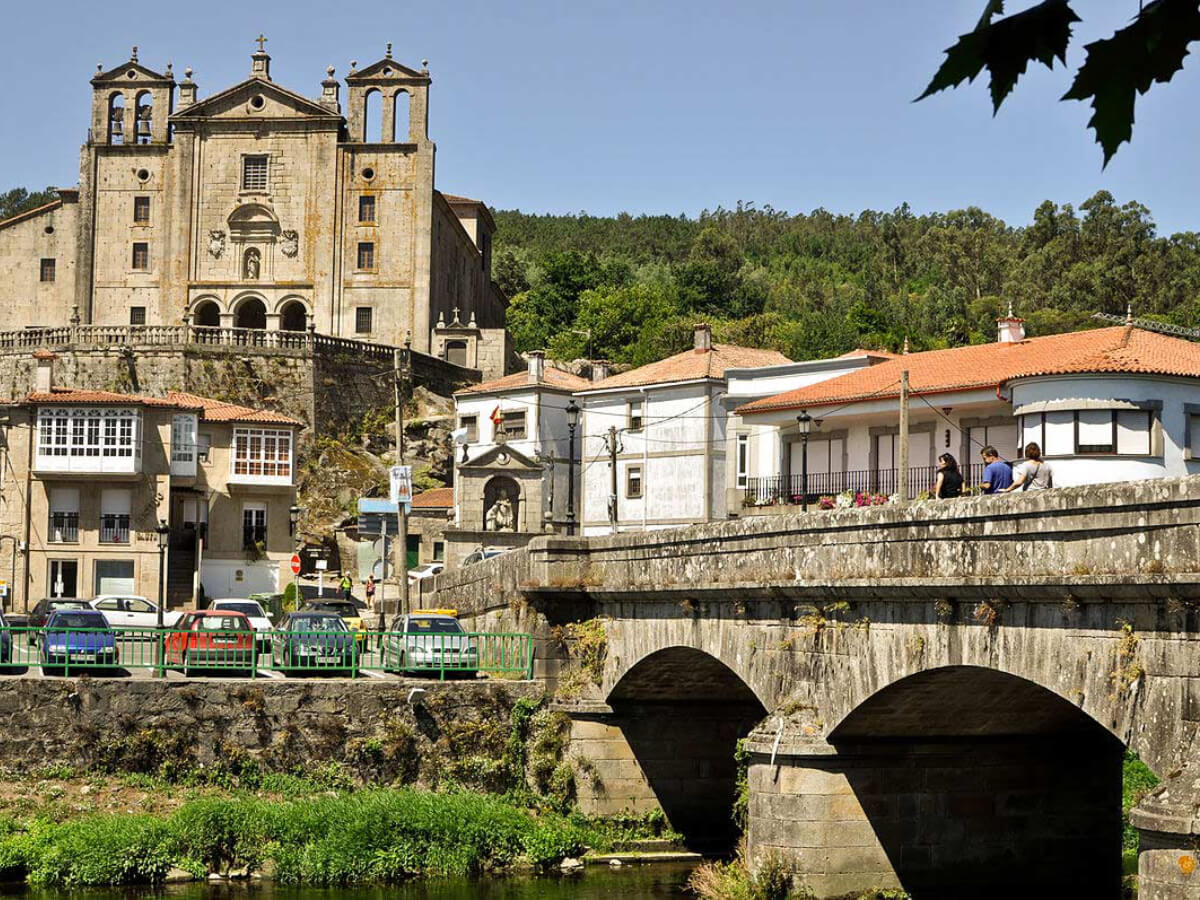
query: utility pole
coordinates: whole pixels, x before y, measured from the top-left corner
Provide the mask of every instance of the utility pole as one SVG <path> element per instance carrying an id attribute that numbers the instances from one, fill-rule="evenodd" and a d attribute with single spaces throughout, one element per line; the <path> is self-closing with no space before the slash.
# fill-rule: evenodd
<path id="1" fill-rule="evenodd" d="M 610 458 L 610 483 L 609 516 L 613 534 L 618 533 L 618 464 L 617 459 L 619 451 L 617 436 L 617 430 L 616 426 L 609 426 L 607 445 Z"/>
<path id="2" fill-rule="evenodd" d="M 899 423 L 899 470 L 897 478 L 898 500 L 901 504 L 907 503 L 910 498 L 909 483 L 909 370 L 902 370 L 900 377 Z"/>
<path id="3" fill-rule="evenodd" d="M 408 390 L 402 390 L 402 379 L 405 375 L 411 339 L 406 336 L 405 347 L 403 351 L 396 349 L 394 353 L 396 440 L 396 465 L 405 465 L 405 450 L 403 404 Z M 398 614 L 405 614 L 409 612 L 409 598 L 407 570 L 407 506 L 403 503 L 398 503 L 398 535 L 399 551 L 402 562 L 399 580 L 399 605 Z M 403 366 L 401 358 L 402 352 L 405 357 Z"/>

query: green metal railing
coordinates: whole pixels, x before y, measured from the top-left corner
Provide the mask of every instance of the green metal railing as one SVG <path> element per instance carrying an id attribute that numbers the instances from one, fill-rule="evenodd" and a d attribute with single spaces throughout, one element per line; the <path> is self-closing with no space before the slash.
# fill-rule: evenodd
<path id="1" fill-rule="evenodd" d="M 44 674 L 117 674 L 138 669 L 150 669 L 163 676 L 169 670 L 186 676 L 231 672 L 253 678 L 268 672 L 283 675 L 327 674 L 353 678 L 368 671 L 437 679 L 482 674 L 532 679 L 533 663 L 533 639 L 527 633 L 479 633 L 449 634 L 343 631 L 305 631 L 185 630 L 130 627 L 103 629 L 9 627 L 0 630 L 0 668 L 41 668 Z"/>

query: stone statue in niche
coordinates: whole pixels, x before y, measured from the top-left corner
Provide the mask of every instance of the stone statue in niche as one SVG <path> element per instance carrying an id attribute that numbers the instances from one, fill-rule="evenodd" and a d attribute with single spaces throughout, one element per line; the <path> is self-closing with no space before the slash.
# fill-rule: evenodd
<path id="1" fill-rule="evenodd" d="M 224 231 L 219 229 L 215 229 L 209 231 L 209 243 L 208 250 L 211 256 L 215 258 L 220 258 L 223 254 L 225 246 L 226 236 Z"/>
<path id="2" fill-rule="evenodd" d="M 485 517 L 485 530 L 494 532 L 507 531 L 514 531 L 515 527 L 512 503 L 507 496 L 500 496 L 488 511 Z"/>
<path id="3" fill-rule="evenodd" d="M 292 258 L 296 257 L 298 253 L 298 232 L 294 230 L 284 230 L 281 234 L 281 238 L 280 249 L 283 255 Z"/>
<path id="4" fill-rule="evenodd" d="M 259 251 L 255 248 L 251 248 L 246 251 L 244 259 L 244 267 L 243 276 L 245 280 L 258 280 L 260 276 L 260 271 L 261 259 Z"/>

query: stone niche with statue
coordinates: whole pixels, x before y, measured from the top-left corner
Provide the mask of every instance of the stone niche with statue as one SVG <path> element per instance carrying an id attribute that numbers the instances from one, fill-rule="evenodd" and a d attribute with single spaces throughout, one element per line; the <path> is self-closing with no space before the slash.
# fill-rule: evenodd
<path id="1" fill-rule="evenodd" d="M 543 481 L 544 469 L 543 464 L 502 443 L 456 469 L 458 517 L 457 526 L 446 531 L 447 565 L 458 566 L 468 554 L 482 546 L 521 547 L 536 535 L 545 533 L 548 527 L 544 512 Z"/>

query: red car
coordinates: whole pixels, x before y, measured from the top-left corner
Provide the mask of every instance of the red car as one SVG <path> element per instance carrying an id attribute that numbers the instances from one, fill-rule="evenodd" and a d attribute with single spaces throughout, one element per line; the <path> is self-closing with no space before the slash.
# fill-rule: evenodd
<path id="1" fill-rule="evenodd" d="M 249 619 L 245 614 L 226 610 L 201 610 L 185 612 L 168 634 L 165 643 L 165 665 L 181 668 L 185 676 L 199 668 L 228 669 L 250 669 L 255 665 L 256 645 L 255 635 Z"/>

